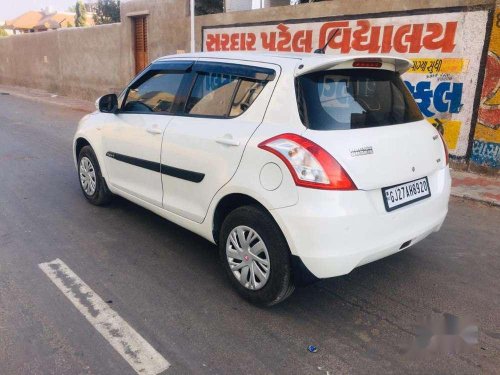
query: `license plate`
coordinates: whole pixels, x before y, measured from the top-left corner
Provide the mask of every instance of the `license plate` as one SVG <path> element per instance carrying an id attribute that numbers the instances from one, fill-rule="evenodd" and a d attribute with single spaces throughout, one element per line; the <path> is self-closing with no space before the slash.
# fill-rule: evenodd
<path id="1" fill-rule="evenodd" d="M 383 188 L 382 191 L 386 211 L 389 212 L 420 200 L 425 199 L 431 196 L 430 188 L 427 177 L 424 177 L 413 181 L 389 187 Z"/>

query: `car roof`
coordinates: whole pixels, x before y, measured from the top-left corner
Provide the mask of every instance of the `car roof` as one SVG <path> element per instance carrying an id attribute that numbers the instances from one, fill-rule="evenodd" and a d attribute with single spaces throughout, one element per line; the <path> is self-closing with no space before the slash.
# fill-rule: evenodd
<path id="1" fill-rule="evenodd" d="M 172 57 L 185 58 L 191 58 L 195 59 L 204 58 L 220 58 L 224 59 L 247 60 L 266 62 L 277 62 L 284 59 L 291 59 L 300 60 L 305 56 L 311 54 L 301 53 L 294 53 L 272 52 L 198 52 L 194 53 L 187 53 L 165 56 L 160 58 L 159 61 L 174 58 Z"/>
<path id="2" fill-rule="evenodd" d="M 299 63 L 303 65 L 300 72 L 296 71 L 296 75 L 301 75 L 306 73 L 328 68 L 357 59 L 377 59 L 381 60 L 385 63 L 393 64 L 396 71 L 400 73 L 404 73 L 412 66 L 412 62 L 407 59 L 399 57 L 387 55 L 342 55 L 303 53 L 275 52 L 197 52 L 195 53 L 188 53 L 165 56 L 158 59 L 155 62 L 165 61 L 177 58 L 188 59 L 195 59 L 206 58 L 236 60 L 270 63 L 296 67 Z"/>

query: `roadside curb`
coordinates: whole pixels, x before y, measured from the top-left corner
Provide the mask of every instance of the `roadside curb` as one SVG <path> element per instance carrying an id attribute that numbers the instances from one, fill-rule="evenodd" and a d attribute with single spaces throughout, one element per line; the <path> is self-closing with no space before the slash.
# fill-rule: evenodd
<path id="1" fill-rule="evenodd" d="M 56 94 L 52 94 L 44 91 L 15 86 L 0 85 L 0 94 L 6 95 L 5 94 L 42 103 L 56 105 L 70 109 L 76 110 L 88 113 L 95 111 L 95 107 L 93 103 L 85 100 L 75 99 L 64 96 L 60 96 Z"/>
<path id="2" fill-rule="evenodd" d="M 493 200 L 482 199 L 465 194 L 460 194 L 462 193 L 454 192 L 452 189 L 451 196 L 454 198 L 470 201 L 482 204 L 491 207 L 500 207 L 500 202 Z"/>
<path id="3" fill-rule="evenodd" d="M 466 172 L 453 170 L 451 171 L 452 177 L 452 184 L 451 195 L 455 197 L 473 201 L 488 205 L 489 206 L 500 207 L 500 180 L 498 177 L 494 177 Z"/>

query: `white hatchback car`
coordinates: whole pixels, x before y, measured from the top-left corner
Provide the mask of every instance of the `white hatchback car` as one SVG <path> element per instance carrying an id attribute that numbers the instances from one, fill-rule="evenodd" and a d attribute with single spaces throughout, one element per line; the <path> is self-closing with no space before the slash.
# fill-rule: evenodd
<path id="1" fill-rule="evenodd" d="M 318 54 L 197 53 L 160 58 L 138 75 L 120 95 L 106 95 L 97 102 L 98 111 L 82 118 L 74 139 L 74 155 L 83 194 L 94 205 L 106 204 L 114 193 L 138 204 L 218 245 L 223 267 L 238 292 L 252 302 L 267 305 L 278 303 L 291 294 L 297 284 L 346 274 L 357 267 L 405 249 L 440 229 L 447 213 L 451 182 L 446 146 L 438 131 L 425 120 L 400 77 L 412 64 L 407 60 L 389 56 L 335 57 Z"/>

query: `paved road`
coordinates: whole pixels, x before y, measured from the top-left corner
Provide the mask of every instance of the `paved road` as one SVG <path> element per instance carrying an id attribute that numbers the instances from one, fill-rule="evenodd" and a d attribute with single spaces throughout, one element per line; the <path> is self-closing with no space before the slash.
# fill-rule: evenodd
<path id="1" fill-rule="evenodd" d="M 122 199 L 117 199 L 107 208 L 92 207 L 82 198 L 71 156 L 71 139 L 81 112 L 9 96 L 0 96 L 0 374 L 134 374 L 133 369 L 94 328 L 39 268 L 38 264 L 60 258 L 148 342 L 172 364 L 166 373 L 249 374 L 441 373 L 460 374 L 493 373 L 500 368 L 500 260 L 499 235 L 500 209 L 453 200 L 449 216 L 442 230 L 407 251 L 365 266 L 344 277 L 324 281 L 298 290 L 287 302 L 270 309 L 260 309 L 246 303 L 233 292 L 218 265 L 215 247 L 204 240 Z M 422 360 L 408 359 L 404 349 L 415 337 L 417 322 L 428 314 L 438 316 L 443 313 L 470 318 L 480 327 L 480 343 L 461 354 L 430 356 Z M 305 349 L 310 343 L 319 346 L 318 353 L 310 353 Z"/>

